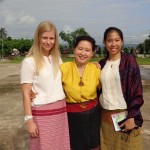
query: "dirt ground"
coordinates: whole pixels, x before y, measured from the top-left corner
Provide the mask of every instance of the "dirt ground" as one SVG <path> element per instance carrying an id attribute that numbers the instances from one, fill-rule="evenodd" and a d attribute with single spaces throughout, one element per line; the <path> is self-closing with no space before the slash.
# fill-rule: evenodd
<path id="1" fill-rule="evenodd" d="M 28 148 L 28 140 L 27 135 L 24 124 L 23 117 L 24 116 L 23 111 L 22 102 L 22 98 L 19 81 L 19 76 L 20 64 L 16 64 L 0 63 L 0 115 L 0 150 L 27 150 Z M 143 129 L 142 127 L 143 144 L 144 150 L 148 150 L 150 146 L 150 140 L 149 142 L 150 136 L 150 66 L 140 66 L 141 69 L 141 73 L 143 81 L 143 91 L 145 103 L 142 108 L 142 112 L 144 120 Z"/>

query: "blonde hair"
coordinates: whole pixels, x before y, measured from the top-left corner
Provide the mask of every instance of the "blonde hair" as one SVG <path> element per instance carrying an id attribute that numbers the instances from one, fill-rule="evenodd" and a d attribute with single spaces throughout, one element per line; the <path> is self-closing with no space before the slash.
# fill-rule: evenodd
<path id="1" fill-rule="evenodd" d="M 53 47 L 50 51 L 50 53 L 52 57 L 52 61 L 54 73 L 54 77 L 55 77 L 58 71 L 59 67 L 59 58 L 60 56 L 59 52 L 58 35 L 57 30 L 55 26 L 52 22 L 48 21 L 44 21 L 40 23 L 37 28 L 34 35 L 33 44 L 28 53 L 26 57 L 33 57 L 35 62 L 36 67 L 36 71 L 38 75 L 39 74 L 41 69 L 43 68 L 44 64 L 44 60 L 41 47 L 41 38 L 43 33 L 49 31 L 54 31 L 55 35 L 55 42 Z"/>

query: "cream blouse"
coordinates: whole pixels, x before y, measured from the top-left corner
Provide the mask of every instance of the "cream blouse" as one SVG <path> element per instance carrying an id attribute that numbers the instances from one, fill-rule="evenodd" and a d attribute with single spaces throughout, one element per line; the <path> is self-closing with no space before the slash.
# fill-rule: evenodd
<path id="1" fill-rule="evenodd" d="M 119 70 L 120 59 L 119 59 L 115 61 L 107 61 L 105 66 L 104 67 L 101 72 L 101 78 L 102 90 L 102 94 L 101 94 L 99 99 L 102 107 L 108 110 L 122 109 L 126 109 L 127 107 L 125 100 L 123 96 L 120 79 Z"/>
<path id="2" fill-rule="evenodd" d="M 49 58 L 45 56 L 43 56 L 44 58 L 45 64 L 39 75 L 36 75 L 36 70 L 35 63 L 33 57 L 31 57 L 25 58 L 23 62 L 22 61 L 21 72 L 21 84 L 26 83 L 31 83 L 32 85 L 32 90 L 34 93 L 38 93 L 34 99 L 33 98 L 32 106 L 35 106 L 42 105 L 55 102 L 59 100 L 63 100 L 65 97 L 65 96 L 62 85 L 61 78 L 61 71 L 59 70 L 56 77 L 54 79 L 52 63 L 52 59 L 50 55 Z M 60 63 L 62 63 L 61 59 L 60 58 Z"/>

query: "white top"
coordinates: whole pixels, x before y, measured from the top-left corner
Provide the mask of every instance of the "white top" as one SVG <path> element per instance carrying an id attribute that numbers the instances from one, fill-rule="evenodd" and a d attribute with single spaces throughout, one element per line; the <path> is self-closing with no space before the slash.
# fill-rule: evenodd
<path id="1" fill-rule="evenodd" d="M 104 108 L 108 110 L 122 109 L 126 109 L 127 107 L 125 100 L 123 96 L 121 85 L 120 77 L 119 73 L 119 69 L 120 59 L 119 59 L 115 61 L 107 61 L 105 66 L 104 67 L 101 72 L 101 76 L 102 90 L 102 94 L 101 94 L 99 99 L 102 106 Z"/>
<path id="2" fill-rule="evenodd" d="M 45 56 L 43 56 L 44 58 L 45 64 L 43 69 L 41 70 L 39 75 L 36 75 L 35 63 L 33 57 L 31 57 L 25 58 L 22 64 L 21 71 L 21 84 L 26 83 L 32 83 L 32 89 L 34 93 L 39 93 L 35 96 L 37 97 L 33 99 L 32 106 L 42 105 L 55 102 L 59 100 L 61 100 L 65 98 L 65 96 L 62 85 L 61 78 L 61 74 L 60 69 L 58 72 L 56 78 L 54 78 L 52 64 L 52 59 L 50 55 L 49 58 Z M 60 60 L 60 65 L 62 62 L 60 58 Z"/>

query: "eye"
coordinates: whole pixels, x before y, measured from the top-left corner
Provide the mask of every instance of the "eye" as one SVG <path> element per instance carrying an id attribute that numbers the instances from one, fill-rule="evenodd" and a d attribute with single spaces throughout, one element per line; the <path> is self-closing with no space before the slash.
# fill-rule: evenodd
<path id="1" fill-rule="evenodd" d="M 109 38 L 106 42 L 110 43 L 111 42 L 113 41 L 110 39 Z"/>
<path id="2" fill-rule="evenodd" d="M 120 39 L 117 39 L 116 42 L 120 42 Z"/>
<path id="3" fill-rule="evenodd" d="M 56 38 L 54 37 L 50 37 L 50 40 L 54 40 Z"/>
<path id="4" fill-rule="evenodd" d="M 90 49 L 86 49 L 87 52 L 90 52 L 92 50 Z"/>
<path id="5" fill-rule="evenodd" d="M 82 47 L 78 47 L 78 50 L 83 50 L 83 48 Z"/>
<path id="6" fill-rule="evenodd" d="M 42 39 L 46 40 L 48 38 L 46 37 L 42 37 Z"/>

